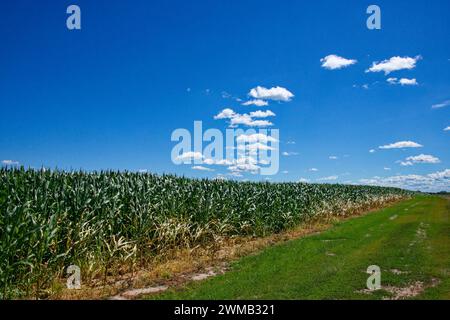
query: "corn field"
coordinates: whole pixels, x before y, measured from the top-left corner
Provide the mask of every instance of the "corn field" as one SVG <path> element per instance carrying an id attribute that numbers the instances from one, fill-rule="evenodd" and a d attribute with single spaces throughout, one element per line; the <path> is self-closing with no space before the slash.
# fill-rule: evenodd
<path id="1" fill-rule="evenodd" d="M 108 273 L 113 265 L 124 264 L 141 267 L 149 257 L 154 257 L 174 248 L 186 248 L 213 243 L 224 237 L 241 236 L 262 236 L 283 231 L 313 217 L 336 215 L 344 216 L 409 196 L 408 192 L 400 189 L 365 186 L 308 184 L 302 183 L 265 183 L 191 179 L 169 175 L 159 175 L 124 172 L 65 172 L 59 171 L 1 168 L 0 176 L 0 298 L 7 299 L 41 294 L 47 291 L 54 280 L 63 277 L 65 268 L 73 264 L 80 266 L 83 274 Z"/>

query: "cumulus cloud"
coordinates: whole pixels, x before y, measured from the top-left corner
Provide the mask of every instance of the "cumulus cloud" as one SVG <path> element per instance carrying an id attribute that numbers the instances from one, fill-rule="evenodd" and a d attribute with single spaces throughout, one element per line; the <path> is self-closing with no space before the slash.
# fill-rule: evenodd
<path id="1" fill-rule="evenodd" d="M 19 165 L 19 162 L 18 161 L 10 160 L 3 160 L 2 163 L 3 165 L 10 166 L 14 166 Z"/>
<path id="2" fill-rule="evenodd" d="M 252 143 L 254 144 L 239 145 L 237 148 L 238 150 L 243 151 L 247 151 L 252 155 L 258 154 L 256 153 L 259 151 L 269 151 L 274 150 L 276 149 L 265 144 L 259 143 Z"/>
<path id="3" fill-rule="evenodd" d="M 405 165 L 412 165 L 416 163 L 422 163 L 435 164 L 440 163 L 440 159 L 432 155 L 420 154 L 421 155 L 407 157 L 405 162 L 401 162 L 404 163 L 408 163 Z"/>
<path id="4" fill-rule="evenodd" d="M 219 172 L 215 178 L 215 180 L 221 181 L 225 181 L 228 180 L 226 176 L 224 174 L 220 174 Z"/>
<path id="5" fill-rule="evenodd" d="M 202 166 L 193 166 L 192 168 L 193 170 L 206 171 L 211 172 L 215 170 L 213 169 Z"/>
<path id="6" fill-rule="evenodd" d="M 338 179 L 338 176 L 334 175 L 326 177 L 324 177 L 316 180 L 319 181 L 334 181 Z"/>
<path id="7" fill-rule="evenodd" d="M 228 174 L 231 176 L 236 177 L 243 177 L 243 174 L 242 173 L 237 171 L 234 171 Z"/>
<path id="8" fill-rule="evenodd" d="M 285 156 L 295 156 L 300 154 L 296 152 L 295 152 L 283 152 L 282 155 Z"/>
<path id="9" fill-rule="evenodd" d="M 405 69 L 409 70 L 415 68 L 417 61 L 421 59 L 421 56 L 416 56 L 416 58 L 395 56 L 381 62 L 373 62 L 372 66 L 365 72 L 384 72 L 386 75 L 392 72 Z"/>
<path id="10" fill-rule="evenodd" d="M 391 77 L 386 80 L 386 81 L 391 84 L 397 84 L 398 82 L 398 78 L 392 77 Z"/>
<path id="11" fill-rule="evenodd" d="M 450 178 L 450 169 L 446 169 L 446 170 L 438 172 L 432 173 L 427 176 L 433 179 L 445 179 L 449 180 Z"/>
<path id="12" fill-rule="evenodd" d="M 399 84 L 403 86 L 414 86 L 419 84 L 415 78 L 411 79 L 405 78 L 397 79 L 399 78 L 388 78 L 387 81 L 389 83 L 395 85 Z"/>
<path id="13" fill-rule="evenodd" d="M 389 171 L 392 169 L 388 167 L 384 167 L 384 170 Z"/>
<path id="14" fill-rule="evenodd" d="M 375 149 L 371 149 L 370 148 L 369 153 L 374 153 L 377 151 Z"/>
<path id="15" fill-rule="evenodd" d="M 252 105 L 260 107 L 264 106 L 268 106 L 269 104 L 268 102 L 260 99 L 253 99 L 255 100 L 250 100 L 243 103 L 242 104 L 242 105 L 247 106 Z"/>
<path id="16" fill-rule="evenodd" d="M 203 163 L 207 165 L 213 165 L 226 166 L 231 165 L 235 162 L 234 161 L 226 159 L 222 159 L 216 160 L 207 158 L 203 160 Z"/>
<path id="17" fill-rule="evenodd" d="M 269 89 L 264 87 L 258 86 L 250 90 L 249 95 L 250 96 L 256 99 L 265 100 L 283 101 L 286 102 L 290 101 L 294 96 L 290 91 L 285 88 L 277 86 L 278 87 L 273 87 Z"/>
<path id="18" fill-rule="evenodd" d="M 382 178 L 376 177 L 369 179 L 362 179 L 359 181 L 361 184 L 382 186 L 395 187 L 418 191 L 431 192 L 445 191 L 450 192 L 450 169 L 446 169 L 446 170 L 425 175 L 400 175 Z"/>
<path id="19" fill-rule="evenodd" d="M 358 61 L 353 59 L 347 59 L 333 54 L 325 57 L 320 60 L 322 63 L 322 67 L 329 70 L 334 70 L 344 68 L 354 64 Z"/>
<path id="20" fill-rule="evenodd" d="M 450 126 L 448 126 L 443 130 L 446 131 L 450 131 Z"/>
<path id="21" fill-rule="evenodd" d="M 448 100 L 444 101 L 444 102 L 432 105 L 433 110 L 434 109 L 437 109 L 446 107 L 450 105 L 450 100 Z"/>
<path id="22" fill-rule="evenodd" d="M 413 79 L 401 78 L 399 81 L 400 84 L 403 85 L 418 85 L 418 83 L 416 79 L 414 77 Z"/>
<path id="23" fill-rule="evenodd" d="M 226 159 L 223 159 L 215 161 L 215 163 L 213 164 L 225 166 L 233 164 L 233 161 Z"/>
<path id="24" fill-rule="evenodd" d="M 409 148 L 416 148 L 423 147 L 423 146 L 415 142 L 411 141 L 400 141 L 391 144 L 380 146 L 379 145 L 379 149 L 390 149 Z"/>
<path id="25" fill-rule="evenodd" d="M 224 109 L 220 112 L 220 113 L 215 116 L 214 115 L 214 119 L 218 120 L 219 119 L 229 119 L 235 116 L 236 114 L 232 109 L 228 108 Z"/>
<path id="26" fill-rule="evenodd" d="M 236 139 L 237 142 L 243 142 L 254 143 L 259 142 L 264 143 L 273 142 L 277 142 L 278 140 L 268 135 L 266 135 L 262 133 L 256 133 L 254 134 L 243 134 L 239 135 Z"/>
<path id="27" fill-rule="evenodd" d="M 226 166 L 230 172 L 228 175 L 235 177 L 242 177 L 244 173 L 258 174 L 261 168 L 259 165 L 267 165 L 270 163 L 263 159 L 257 159 L 257 151 L 262 150 L 275 150 L 267 145 L 264 145 L 258 142 L 256 143 L 244 146 L 238 146 L 238 149 L 249 151 L 242 154 L 236 159 L 220 159 L 222 160 L 204 159 L 202 164 L 211 165 L 217 165 Z M 210 171 L 214 171 L 213 169 L 202 166 L 195 166 L 191 168 L 195 170 Z"/>
<path id="28" fill-rule="evenodd" d="M 228 167 L 228 170 L 232 171 L 232 174 L 240 174 L 243 172 L 248 172 L 253 174 L 257 174 L 259 172 L 260 168 L 259 166 L 253 163 L 245 162 L 243 163 L 238 163 L 232 166 Z"/>
<path id="29" fill-rule="evenodd" d="M 203 159 L 203 157 L 202 153 L 198 152 L 194 152 L 190 151 L 189 152 L 185 152 L 176 158 L 179 160 L 186 161 L 192 160 L 196 160 Z"/>
<path id="30" fill-rule="evenodd" d="M 276 114 L 270 110 L 263 111 L 259 110 L 258 111 L 250 112 L 250 117 L 259 118 L 264 118 L 274 116 L 276 116 Z"/>
<path id="31" fill-rule="evenodd" d="M 230 119 L 230 127 L 235 127 L 239 125 L 243 125 L 251 127 L 265 127 L 274 125 L 270 121 L 264 120 L 257 120 L 253 119 L 254 117 L 258 118 L 262 116 L 266 117 L 271 116 L 276 116 L 273 112 L 269 110 L 265 111 L 258 111 L 254 112 L 252 116 L 248 114 L 240 114 L 233 111 L 232 109 L 227 108 L 224 109 L 218 114 L 213 118 L 217 120 L 222 119 Z"/>
<path id="32" fill-rule="evenodd" d="M 316 168 L 310 168 L 309 171 L 314 172 L 320 171 Z"/>
<path id="33" fill-rule="evenodd" d="M 273 123 L 269 121 L 265 120 L 255 120 L 250 116 L 247 114 L 237 114 L 231 118 L 230 121 L 230 126 L 235 127 L 239 125 L 244 125 L 250 127 L 262 127 L 273 126 Z"/>
<path id="34" fill-rule="evenodd" d="M 301 178 L 297 181 L 300 183 L 306 183 L 310 182 L 310 180 L 305 178 Z"/>

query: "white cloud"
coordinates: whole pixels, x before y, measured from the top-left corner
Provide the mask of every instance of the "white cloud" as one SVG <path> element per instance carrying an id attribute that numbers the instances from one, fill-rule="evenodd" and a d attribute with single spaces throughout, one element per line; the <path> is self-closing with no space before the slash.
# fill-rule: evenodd
<path id="1" fill-rule="evenodd" d="M 384 170 L 389 171 L 392 169 L 388 167 L 384 167 Z"/>
<path id="2" fill-rule="evenodd" d="M 398 82 L 398 78 L 392 77 L 391 77 L 386 80 L 386 81 L 391 84 L 397 84 Z"/>
<path id="3" fill-rule="evenodd" d="M 395 187 L 413 190 L 418 190 L 422 191 L 427 192 L 450 191 L 450 169 L 446 169 L 446 170 L 425 175 L 400 175 L 382 178 L 376 177 L 369 179 L 361 179 L 359 182 L 362 184 Z"/>
<path id="4" fill-rule="evenodd" d="M 310 168 L 309 171 L 314 172 L 320 171 L 316 168 Z"/>
<path id="5" fill-rule="evenodd" d="M 242 173 L 237 171 L 234 171 L 228 174 L 231 176 L 236 177 L 243 177 L 243 174 Z"/>
<path id="6" fill-rule="evenodd" d="M 447 100 L 441 103 L 432 105 L 432 108 L 435 109 L 442 108 L 446 107 L 450 105 L 450 100 Z"/>
<path id="7" fill-rule="evenodd" d="M 291 100 L 294 96 L 290 91 L 285 88 L 277 86 L 278 87 L 273 87 L 269 89 L 265 88 L 266 87 L 257 86 L 257 87 L 250 90 L 249 95 L 250 96 L 256 99 L 268 100 L 281 101 L 287 102 Z"/>
<path id="8" fill-rule="evenodd" d="M 274 124 L 269 121 L 265 120 L 255 120 L 247 114 L 236 114 L 235 116 L 230 119 L 230 126 L 234 127 L 239 125 L 243 125 L 251 127 L 264 127 L 271 126 Z"/>
<path id="9" fill-rule="evenodd" d="M 241 104 L 245 106 L 254 105 L 260 107 L 264 106 L 268 106 L 269 104 L 268 102 L 260 99 L 253 99 L 255 100 L 250 100 L 243 103 Z"/>
<path id="10" fill-rule="evenodd" d="M 421 59 L 421 56 L 417 56 L 413 58 L 409 57 L 402 57 L 396 56 L 389 59 L 390 60 L 385 60 L 381 62 L 373 62 L 372 67 L 365 71 L 368 72 L 384 72 L 386 75 L 392 72 L 405 69 L 409 70 L 415 68 L 417 61 Z"/>
<path id="11" fill-rule="evenodd" d="M 235 163 L 239 165 L 242 164 L 247 164 L 245 163 L 253 164 L 257 164 L 258 162 L 254 157 L 250 156 L 244 156 L 246 157 L 241 157 L 237 159 Z"/>
<path id="12" fill-rule="evenodd" d="M 336 160 L 339 158 L 336 156 L 329 156 L 329 159 L 332 160 Z"/>
<path id="13" fill-rule="evenodd" d="M 334 181 L 338 179 L 338 176 L 334 175 L 326 177 L 324 177 L 316 180 L 319 181 Z"/>
<path id="14" fill-rule="evenodd" d="M 229 170 L 235 173 L 245 172 L 249 172 L 255 174 L 259 172 L 260 167 L 255 164 L 251 163 L 241 163 L 243 164 L 238 164 L 228 167 L 228 171 Z"/>
<path id="15" fill-rule="evenodd" d="M 225 91 L 222 91 L 221 94 L 222 98 L 227 99 L 232 97 L 233 96 L 229 93 Z"/>
<path id="16" fill-rule="evenodd" d="M 8 166 L 12 166 L 19 165 L 19 162 L 18 161 L 10 160 L 4 160 L 3 159 L 2 164 Z"/>
<path id="17" fill-rule="evenodd" d="M 189 152 L 185 152 L 181 155 L 176 158 L 179 160 L 185 161 L 188 160 L 196 160 L 203 159 L 203 157 L 202 153 L 198 152 L 194 152 L 190 151 Z"/>
<path id="18" fill-rule="evenodd" d="M 224 181 L 229 180 L 222 174 L 217 174 L 217 175 L 215 179 L 215 180 Z"/>
<path id="19" fill-rule="evenodd" d="M 419 154 L 421 155 L 415 156 L 411 156 L 406 158 L 407 163 L 408 162 L 415 163 L 426 163 L 433 164 L 440 163 L 440 159 L 431 155 Z"/>
<path id="20" fill-rule="evenodd" d="M 263 111 L 259 110 L 258 111 L 250 112 L 250 117 L 259 118 L 264 118 L 274 116 L 276 116 L 276 114 L 270 110 Z"/>
<path id="21" fill-rule="evenodd" d="M 216 160 L 207 158 L 203 160 L 203 163 L 207 165 L 217 165 L 226 166 L 231 165 L 235 162 L 234 161 L 226 159 L 224 159 Z"/>
<path id="22" fill-rule="evenodd" d="M 450 131 L 450 126 L 448 126 L 443 130 L 446 131 Z"/>
<path id="23" fill-rule="evenodd" d="M 370 148 L 369 153 L 374 153 L 377 151 L 375 149 L 371 149 Z"/>
<path id="24" fill-rule="evenodd" d="M 294 145 L 297 143 L 294 141 L 287 141 L 286 144 L 290 145 Z"/>
<path id="25" fill-rule="evenodd" d="M 411 166 L 414 164 L 410 161 L 401 161 L 399 162 L 401 166 Z"/>
<path id="26" fill-rule="evenodd" d="M 329 70 L 334 70 L 344 68 L 354 64 L 358 62 L 356 61 L 358 60 L 348 59 L 332 54 L 325 57 L 320 60 L 321 63 L 322 61 L 322 67 Z"/>
<path id="27" fill-rule="evenodd" d="M 233 165 L 229 166 L 228 169 L 232 173 L 228 174 L 237 177 L 242 177 L 242 174 L 245 173 L 257 174 L 261 168 L 262 167 L 258 166 L 258 162 L 254 157 L 250 156 L 243 156 L 234 161 Z"/>
<path id="28" fill-rule="evenodd" d="M 139 169 L 138 172 L 141 173 L 146 173 L 149 171 L 146 169 Z"/>
<path id="29" fill-rule="evenodd" d="M 251 127 L 264 127 L 271 126 L 274 124 L 266 120 L 254 120 L 252 116 L 248 114 L 240 114 L 233 111 L 232 109 L 227 108 L 224 109 L 218 114 L 213 118 L 217 120 L 220 119 L 230 119 L 230 126 L 235 127 L 239 125 L 243 125 Z M 266 117 L 271 116 L 275 116 L 274 112 L 268 110 L 264 112 L 262 111 L 258 111 L 254 113 L 255 115 L 254 117 L 258 117 L 257 115 L 263 115 Z"/>
<path id="30" fill-rule="evenodd" d="M 216 163 L 216 161 L 212 159 L 208 158 L 207 158 L 203 160 L 203 163 L 208 165 L 212 165 Z"/>
<path id="31" fill-rule="evenodd" d="M 447 169 L 443 171 L 430 174 L 427 176 L 433 179 L 450 179 L 450 169 Z"/>
<path id="32" fill-rule="evenodd" d="M 298 181 L 298 182 L 303 183 L 307 183 L 311 180 L 304 178 L 300 178 Z"/>
<path id="33" fill-rule="evenodd" d="M 415 142 L 411 141 L 400 141 L 391 144 L 380 146 L 378 147 L 381 149 L 390 149 L 407 148 L 414 148 L 423 147 L 423 146 Z"/>
<path id="34" fill-rule="evenodd" d="M 402 86 L 407 85 L 418 85 L 418 83 L 416 79 L 414 77 L 413 79 L 401 78 L 399 81 L 399 82 Z"/>
<path id="35" fill-rule="evenodd" d="M 225 159 L 221 159 L 221 160 L 214 161 L 216 162 L 213 164 L 218 165 L 227 166 L 233 164 L 233 161 Z"/>
<path id="36" fill-rule="evenodd" d="M 290 172 L 286 170 L 281 172 L 284 174 L 288 174 Z"/>
<path id="37" fill-rule="evenodd" d="M 416 79 L 414 77 L 413 79 L 403 78 L 399 79 L 395 78 L 388 78 L 387 81 L 388 82 L 391 84 L 395 85 L 399 84 L 403 86 L 412 85 L 418 85 L 418 83 Z"/>
<path id="38" fill-rule="evenodd" d="M 282 155 L 285 156 L 295 156 L 299 154 L 300 153 L 294 152 L 283 152 Z"/>
<path id="39" fill-rule="evenodd" d="M 213 117 L 215 118 L 213 119 L 229 119 L 235 116 L 236 114 L 232 109 L 228 108 L 224 109 L 217 115 Z"/>
<path id="40" fill-rule="evenodd" d="M 239 135 L 236 139 L 237 142 L 243 142 L 254 143 L 259 142 L 264 143 L 271 142 L 275 142 L 278 140 L 270 136 L 260 133 L 254 133 L 256 134 L 251 134 L 247 135 L 245 134 Z"/>
<path id="41" fill-rule="evenodd" d="M 255 143 L 251 144 L 239 145 L 237 149 L 243 151 L 247 150 L 251 155 L 255 154 L 259 151 L 262 150 L 266 151 L 275 150 L 274 148 L 269 146 L 265 144 L 259 143 Z"/>
<path id="42" fill-rule="evenodd" d="M 195 170 L 206 171 L 210 172 L 214 171 L 213 169 L 202 166 L 193 166 L 192 169 Z"/>

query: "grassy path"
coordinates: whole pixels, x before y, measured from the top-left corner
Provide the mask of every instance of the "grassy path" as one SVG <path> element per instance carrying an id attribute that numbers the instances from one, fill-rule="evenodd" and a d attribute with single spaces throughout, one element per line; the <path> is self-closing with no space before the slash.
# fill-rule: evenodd
<path id="1" fill-rule="evenodd" d="M 379 299 L 389 297 L 432 299 L 450 299 L 450 226 L 449 222 L 450 200 L 437 197 L 419 196 L 395 206 L 357 218 L 338 223 L 332 228 L 321 234 L 295 240 L 268 248 L 258 254 L 243 258 L 233 264 L 230 272 L 201 282 L 189 284 L 182 288 L 172 289 L 162 294 L 148 297 L 152 299 Z M 378 265 L 381 269 L 381 279 L 382 289 L 374 292 L 362 292 L 365 288 L 368 275 L 365 270 L 371 265 Z"/>

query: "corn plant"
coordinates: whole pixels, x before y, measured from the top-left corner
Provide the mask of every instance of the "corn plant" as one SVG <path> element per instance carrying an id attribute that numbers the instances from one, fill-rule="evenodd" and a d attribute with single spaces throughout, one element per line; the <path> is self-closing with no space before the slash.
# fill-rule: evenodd
<path id="1" fill-rule="evenodd" d="M 80 265 L 83 274 L 107 274 L 113 272 L 112 266 L 130 264 L 134 267 L 173 248 L 187 248 L 214 243 L 223 237 L 236 236 L 263 236 L 285 230 L 313 217 L 345 216 L 409 196 L 410 192 L 401 189 L 370 186 L 334 185 L 295 183 L 267 183 L 196 179 L 173 176 L 111 171 L 104 172 L 60 171 L 0 168 L 0 298 L 12 298 L 34 295 L 43 296 L 55 279 L 63 275 L 64 268 L 72 264 Z"/>

